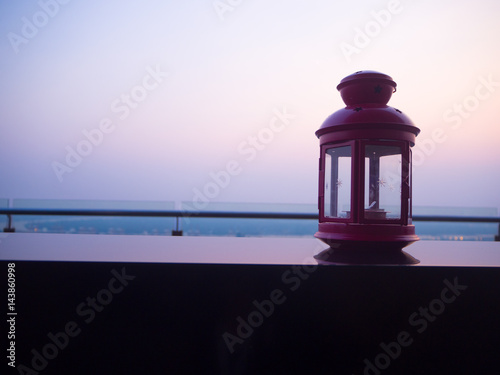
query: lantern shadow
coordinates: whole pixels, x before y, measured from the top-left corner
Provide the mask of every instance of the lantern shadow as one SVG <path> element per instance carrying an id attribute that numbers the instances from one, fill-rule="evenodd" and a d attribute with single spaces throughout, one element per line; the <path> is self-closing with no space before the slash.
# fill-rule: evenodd
<path id="1" fill-rule="evenodd" d="M 415 265 L 420 263 L 420 261 L 409 254 L 401 250 L 376 251 L 367 249 L 334 249 L 330 247 L 314 256 L 314 257 L 318 262 L 318 264 L 329 265 Z"/>

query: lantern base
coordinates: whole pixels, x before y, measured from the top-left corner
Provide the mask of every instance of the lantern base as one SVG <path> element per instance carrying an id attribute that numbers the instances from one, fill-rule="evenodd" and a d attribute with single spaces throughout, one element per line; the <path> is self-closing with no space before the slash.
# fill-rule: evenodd
<path id="1" fill-rule="evenodd" d="M 418 240 L 398 241 L 359 241 L 345 240 L 325 239 L 315 235 L 316 238 L 318 238 L 327 244 L 333 249 L 345 250 L 354 251 L 361 250 L 366 251 L 366 250 L 378 252 L 397 252 L 417 241 Z"/>
<path id="2" fill-rule="evenodd" d="M 325 223 L 319 223 L 319 230 L 314 236 L 326 243 L 333 249 L 346 250 L 392 251 L 399 251 L 405 247 L 420 239 L 415 233 L 415 227 L 411 225 L 381 224 L 363 224 L 341 223 L 327 222 Z"/>

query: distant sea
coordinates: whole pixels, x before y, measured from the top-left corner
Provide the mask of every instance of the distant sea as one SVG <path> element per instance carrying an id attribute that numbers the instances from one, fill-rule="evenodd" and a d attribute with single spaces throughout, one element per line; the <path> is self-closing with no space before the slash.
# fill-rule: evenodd
<path id="1" fill-rule="evenodd" d="M 62 209 L 102 209 L 155 210 L 182 210 L 187 214 L 179 220 L 179 227 L 185 236 L 290 237 L 312 237 L 317 230 L 317 220 L 267 219 L 244 219 L 202 218 L 196 217 L 196 212 L 203 211 L 317 213 L 316 204 L 277 204 L 231 203 L 216 202 L 196 207 L 191 202 L 111 201 L 45 200 L 14 200 L 0 199 L 0 207 Z M 176 225 L 176 218 L 109 217 L 36 216 L 13 216 L 13 224 L 18 233 L 83 233 L 102 234 L 163 235 L 169 236 Z M 414 221 L 417 234 L 422 240 L 436 240 L 493 241 L 499 229 L 496 223 L 468 223 L 424 222 Z M 413 207 L 413 215 L 483 216 L 498 216 L 497 208 L 471 207 Z M 0 224 L 3 229 L 7 224 L 7 217 L 0 217 Z"/>

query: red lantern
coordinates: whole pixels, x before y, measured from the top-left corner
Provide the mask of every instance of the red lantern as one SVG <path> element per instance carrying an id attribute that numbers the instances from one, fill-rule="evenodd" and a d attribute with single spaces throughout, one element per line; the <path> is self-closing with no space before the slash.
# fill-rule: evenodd
<path id="1" fill-rule="evenodd" d="M 346 106 L 329 116 L 316 133 L 320 141 L 319 190 L 319 221 L 318 232 L 314 235 L 334 248 L 341 249 L 376 249 L 399 250 L 419 239 L 412 224 L 412 203 L 411 148 L 415 143 L 415 139 L 420 131 L 404 113 L 386 104 L 396 90 L 396 83 L 387 75 L 373 71 L 360 71 L 344 78 L 337 87 Z"/>

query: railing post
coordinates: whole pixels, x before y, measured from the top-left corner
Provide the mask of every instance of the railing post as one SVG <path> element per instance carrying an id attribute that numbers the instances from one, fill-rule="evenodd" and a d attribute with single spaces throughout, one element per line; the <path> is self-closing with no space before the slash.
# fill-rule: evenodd
<path id="1" fill-rule="evenodd" d="M 497 241 L 499 241 L 500 243 L 500 224 L 499 222 L 498 229 L 498 234 L 496 235 L 495 236 L 494 240 Z"/>
<path id="2" fill-rule="evenodd" d="M 183 231 L 181 230 L 179 230 L 179 216 L 176 216 L 176 229 L 174 230 L 172 230 L 172 236 L 183 236 Z"/>
<path id="3" fill-rule="evenodd" d="M 4 232 L 15 232 L 15 228 L 13 227 L 12 226 L 12 216 L 11 214 L 7 214 L 8 219 L 8 223 L 6 228 L 3 229 Z"/>

